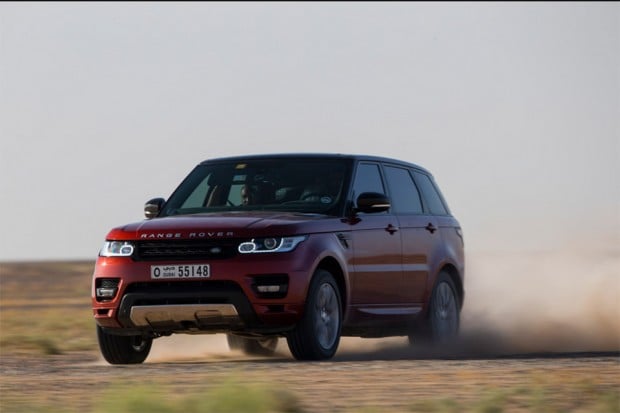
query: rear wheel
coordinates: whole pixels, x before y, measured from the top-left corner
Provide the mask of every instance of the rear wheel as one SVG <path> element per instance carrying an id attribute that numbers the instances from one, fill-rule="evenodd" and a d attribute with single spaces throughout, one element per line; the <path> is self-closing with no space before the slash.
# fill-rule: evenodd
<path id="1" fill-rule="evenodd" d="M 431 295 L 427 317 L 421 327 L 409 337 L 411 343 L 420 341 L 435 344 L 446 344 L 452 342 L 458 335 L 460 320 L 460 305 L 455 286 L 450 276 L 446 272 L 440 273 Z"/>
<path id="2" fill-rule="evenodd" d="M 227 334 L 227 340 L 230 350 L 239 350 L 249 355 L 269 356 L 273 355 L 276 349 L 278 341 L 278 337 L 268 337 L 256 339 L 243 337 L 231 334 Z"/>
<path id="3" fill-rule="evenodd" d="M 290 351 L 297 360 L 320 360 L 332 358 L 339 346 L 342 318 L 342 313 L 339 289 L 331 273 L 325 270 L 317 270 L 310 285 L 303 317 L 292 331 L 287 335 L 287 341 Z"/>
<path id="4" fill-rule="evenodd" d="M 144 362 L 150 351 L 152 344 L 152 338 L 139 335 L 133 336 L 125 336 L 109 334 L 97 324 L 97 334 L 101 352 L 106 361 L 111 364 L 138 364 Z"/>

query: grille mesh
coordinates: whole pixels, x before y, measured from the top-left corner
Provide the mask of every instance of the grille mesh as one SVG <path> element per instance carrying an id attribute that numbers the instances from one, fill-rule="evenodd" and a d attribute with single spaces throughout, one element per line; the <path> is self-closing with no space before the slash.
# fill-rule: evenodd
<path id="1" fill-rule="evenodd" d="M 208 259 L 210 260 L 230 258 L 237 254 L 237 242 L 231 241 L 176 241 L 172 242 L 169 241 L 165 242 L 139 242 L 133 257 L 135 261 L 179 260 Z"/>

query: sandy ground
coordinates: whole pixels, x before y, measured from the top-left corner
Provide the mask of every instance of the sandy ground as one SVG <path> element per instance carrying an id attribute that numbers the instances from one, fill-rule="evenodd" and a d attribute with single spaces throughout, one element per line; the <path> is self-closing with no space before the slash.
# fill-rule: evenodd
<path id="1" fill-rule="evenodd" d="M 231 378 L 241 384 L 264 384 L 269 388 L 286 390 L 297 398 L 299 406 L 306 412 L 356 412 L 363 408 L 369 411 L 410 411 L 417 401 L 451 399 L 471 406 L 492 395 L 517 389 L 542 389 L 547 398 L 556 398 L 572 407 L 588 402 L 588 395 L 580 392 L 586 388 L 598 392 L 620 392 L 620 354 L 616 352 L 538 354 L 506 356 L 474 356 L 443 354 L 431 351 L 412 350 L 402 339 L 361 340 L 345 338 L 336 357 L 328 362 L 295 362 L 281 342 L 275 358 L 250 358 L 238 353 L 228 351 L 224 335 L 210 336 L 175 336 L 158 340 L 145 364 L 133 366 L 110 366 L 92 352 L 43 357 L 3 357 L 0 366 L 0 385 L 3 406 L 17 406 L 41 399 L 46 405 L 91 412 L 94 405 L 111 386 L 143 386 L 152 383 L 172 394 L 203 392 Z"/>

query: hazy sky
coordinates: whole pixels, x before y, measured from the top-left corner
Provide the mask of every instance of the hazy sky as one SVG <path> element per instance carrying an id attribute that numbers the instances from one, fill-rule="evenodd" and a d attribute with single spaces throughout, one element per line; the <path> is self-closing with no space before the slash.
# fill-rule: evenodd
<path id="1" fill-rule="evenodd" d="M 560 248 L 565 245 L 620 245 L 620 4 L 616 3 L 230 3 L 36 3 L 0 3 L 0 260 L 94 258 L 110 228 L 143 218 L 143 202 L 155 196 L 167 197 L 198 161 L 219 156 L 276 152 L 330 152 L 375 154 L 412 161 L 431 169 L 464 229 L 469 250 Z"/>

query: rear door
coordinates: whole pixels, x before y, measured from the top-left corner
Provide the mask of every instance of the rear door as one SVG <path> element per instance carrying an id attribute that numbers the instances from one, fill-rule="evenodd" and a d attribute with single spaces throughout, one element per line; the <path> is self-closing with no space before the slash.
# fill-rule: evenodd
<path id="1" fill-rule="evenodd" d="M 393 165 L 385 165 L 384 169 L 390 193 L 393 209 L 398 219 L 402 244 L 403 286 L 401 293 L 404 302 L 411 304 L 419 304 L 423 302 L 429 278 L 431 257 L 433 253 L 439 246 L 441 240 L 437 230 L 437 223 L 435 218 L 424 209 L 424 201 L 409 169 Z"/>

